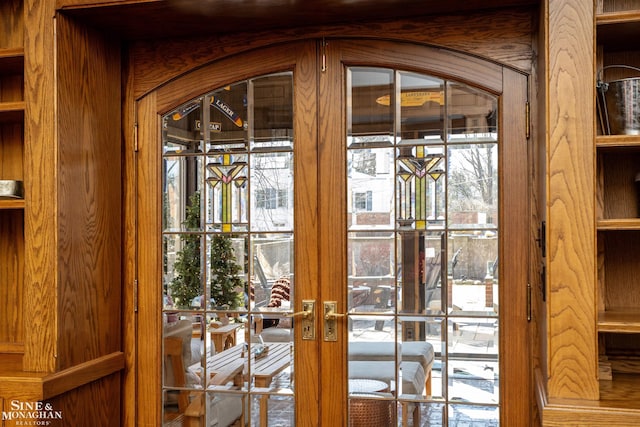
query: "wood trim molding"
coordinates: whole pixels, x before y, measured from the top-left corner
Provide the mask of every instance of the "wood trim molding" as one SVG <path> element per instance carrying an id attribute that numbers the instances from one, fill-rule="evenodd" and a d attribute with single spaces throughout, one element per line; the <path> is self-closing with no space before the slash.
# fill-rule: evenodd
<path id="1" fill-rule="evenodd" d="M 14 399 L 18 398 L 31 401 L 40 401 L 49 399 L 97 380 L 120 371 L 124 368 L 124 352 L 115 352 L 54 373 L 17 372 L 5 373 L 0 373 L 0 398 L 7 399 Z"/>
<path id="2" fill-rule="evenodd" d="M 582 427 L 599 427 L 605 425 L 628 426 L 636 426 L 640 421 L 640 411 L 636 409 L 615 408 L 602 406 L 599 401 L 590 401 L 574 399 L 549 399 L 542 372 L 537 368 L 534 373 L 535 390 L 534 391 L 540 417 L 543 427 L 563 427 L 569 425 L 578 425 Z"/>
<path id="3" fill-rule="evenodd" d="M 530 73 L 533 55 L 531 42 L 532 14 L 529 10 L 502 10 L 494 12 L 478 12 L 467 15 L 463 21 L 456 15 L 410 19 L 393 22 L 371 22 L 296 29 L 235 34 L 231 37 L 213 36 L 182 39 L 149 40 L 134 42 L 131 47 L 132 94 L 136 100 L 185 73 L 214 61 L 251 50 L 303 39 L 326 38 L 352 38 L 402 41 L 442 48 L 457 52 L 463 52 Z"/>

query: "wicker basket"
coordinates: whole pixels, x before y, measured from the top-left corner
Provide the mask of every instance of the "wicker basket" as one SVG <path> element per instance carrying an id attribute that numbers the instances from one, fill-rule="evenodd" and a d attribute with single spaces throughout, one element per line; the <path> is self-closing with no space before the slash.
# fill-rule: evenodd
<path id="1" fill-rule="evenodd" d="M 349 398 L 349 427 L 390 427 L 394 425 L 394 408 L 393 401 L 380 399 L 380 394 L 373 393 L 367 394 L 356 394 L 365 398 L 361 399 Z"/>

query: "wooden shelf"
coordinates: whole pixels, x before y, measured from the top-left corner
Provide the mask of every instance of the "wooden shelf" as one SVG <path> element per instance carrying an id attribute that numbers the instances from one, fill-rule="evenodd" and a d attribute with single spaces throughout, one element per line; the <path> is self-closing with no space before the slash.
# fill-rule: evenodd
<path id="1" fill-rule="evenodd" d="M 24 199 L 0 199 L 0 210 L 7 209 L 24 209 L 25 207 L 25 203 Z"/>
<path id="2" fill-rule="evenodd" d="M 600 231 L 632 230 L 640 230 L 640 218 L 623 218 L 619 219 L 603 219 L 597 221 L 597 230 Z"/>
<path id="3" fill-rule="evenodd" d="M 5 122 L 20 122 L 24 120 L 25 102 L 23 101 L 19 101 L 15 102 L 0 102 L 0 123 Z"/>
<path id="4" fill-rule="evenodd" d="M 609 311 L 599 312 L 598 317 L 598 332 L 623 333 L 640 333 L 640 310 L 607 310 Z"/>
<path id="5" fill-rule="evenodd" d="M 640 148 L 640 135 L 600 135 L 596 137 L 596 146 L 598 149 L 617 148 Z"/>
<path id="6" fill-rule="evenodd" d="M 0 74 L 23 74 L 24 70 L 24 48 L 0 48 Z"/>
<path id="7" fill-rule="evenodd" d="M 601 408 L 624 409 L 632 410 L 637 412 L 633 417 L 634 421 L 632 425 L 636 425 L 640 420 L 640 389 L 638 385 L 640 382 L 640 375 L 636 374 L 627 374 L 613 373 L 613 380 L 607 381 L 600 381 L 600 399 L 599 403 Z M 631 422 L 631 418 L 626 420 Z"/>
<path id="8" fill-rule="evenodd" d="M 596 16 L 597 34 L 598 43 L 604 46 L 607 51 L 615 51 L 637 49 L 637 44 L 638 24 L 640 21 L 640 11 L 626 11 L 622 12 L 614 12 L 604 13 Z"/>
<path id="9" fill-rule="evenodd" d="M 607 12 L 596 15 L 596 24 L 598 27 L 607 25 L 608 24 L 614 24 L 635 23 L 640 22 L 640 11 L 634 10 L 629 11 L 613 12 Z M 601 30 L 601 28 L 598 28 L 598 34 Z"/>

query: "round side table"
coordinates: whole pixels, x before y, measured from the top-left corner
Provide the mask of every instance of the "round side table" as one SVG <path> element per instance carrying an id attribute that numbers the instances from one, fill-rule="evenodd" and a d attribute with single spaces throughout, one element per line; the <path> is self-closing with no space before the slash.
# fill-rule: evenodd
<path id="1" fill-rule="evenodd" d="M 393 397 L 389 392 L 389 387 L 385 382 L 376 380 L 366 379 L 349 379 L 349 427 L 369 427 L 373 426 L 382 427 L 390 427 L 394 425 L 394 402 L 391 400 L 383 400 L 382 397 Z"/>

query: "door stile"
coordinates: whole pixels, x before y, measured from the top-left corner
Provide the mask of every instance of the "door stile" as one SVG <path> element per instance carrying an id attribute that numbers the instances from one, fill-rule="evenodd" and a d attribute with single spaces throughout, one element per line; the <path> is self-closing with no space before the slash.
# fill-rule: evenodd
<path id="1" fill-rule="evenodd" d="M 159 231 L 161 227 L 161 215 L 160 186 L 161 180 L 160 156 L 157 145 L 160 138 L 155 92 L 138 101 L 137 116 L 146 118 L 139 121 L 138 134 L 139 145 L 137 163 L 138 167 L 136 197 L 137 213 L 137 256 L 138 274 L 136 346 L 137 396 L 137 426 L 157 426 L 162 424 L 161 407 L 159 392 L 162 386 L 162 374 L 159 354 L 162 340 L 161 301 L 162 294 L 158 283 L 162 283 L 161 264 L 161 239 Z"/>
<path id="2" fill-rule="evenodd" d="M 318 174 L 317 91 L 316 78 L 317 61 L 315 45 L 311 43 L 304 43 L 297 50 L 294 74 L 294 134 L 295 138 L 294 159 L 295 190 L 294 195 L 294 215 L 296 219 L 294 225 L 296 290 L 294 294 L 294 312 L 302 312 L 302 299 L 316 299 L 316 315 L 315 320 L 316 336 L 315 340 L 302 340 L 302 330 L 299 322 L 295 322 L 294 362 L 296 379 L 295 384 L 295 398 L 296 426 L 318 426 L 320 392 L 319 347 L 318 343 L 321 338 L 318 330 L 321 320 L 319 316 L 318 289 L 319 260 L 318 247 Z"/>
<path id="3" fill-rule="evenodd" d="M 526 137 L 525 105 L 527 101 L 527 77 L 520 73 L 504 68 L 504 87 L 501 99 L 503 145 L 502 150 L 501 199 L 503 203 L 500 220 L 502 238 L 500 260 L 511 260 L 509 269 L 503 269 L 503 263 L 499 266 L 505 286 L 509 287 L 509 300 L 505 299 L 506 291 L 501 292 L 499 304 L 501 308 L 500 327 L 500 347 L 503 352 L 501 359 L 501 372 L 505 372 L 501 380 L 501 423 L 506 426 L 517 425 L 528 425 L 532 408 L 530 371 L 529 326 L 527 318 L 527 282 L 529 261 L 527 231 L 530 216 L 528 199 L 529 190 L 528 177 L 528 143 Z"/>
<path id="4" fill-rule="evenodd" d="M 318 68 L 319 96 L 318 120 L 319 144 L 319 225 L 321 232 L 319 241 L 320 269 L 319 279 L 320 299 L 320 312 L 324 301 L 338 301 L 336 313 L 346 313 L 345 279 L 346 275 L 346 175 L 345 122 L 344 69 L 335 46 L 338 42 L 321 40 L 317 45 L 324 67 Z M 324 324 L 322 315 L 319 330 L 319 338 L 322 362 L 320 380 L 322 395 L 320 424 L 330 426 L 345 425 L 347 417 L 347 384 L 346 357 L 347 353 L 346 318 L 337 319 L 338 340 L 334 342 L 324 342 Z"/>

